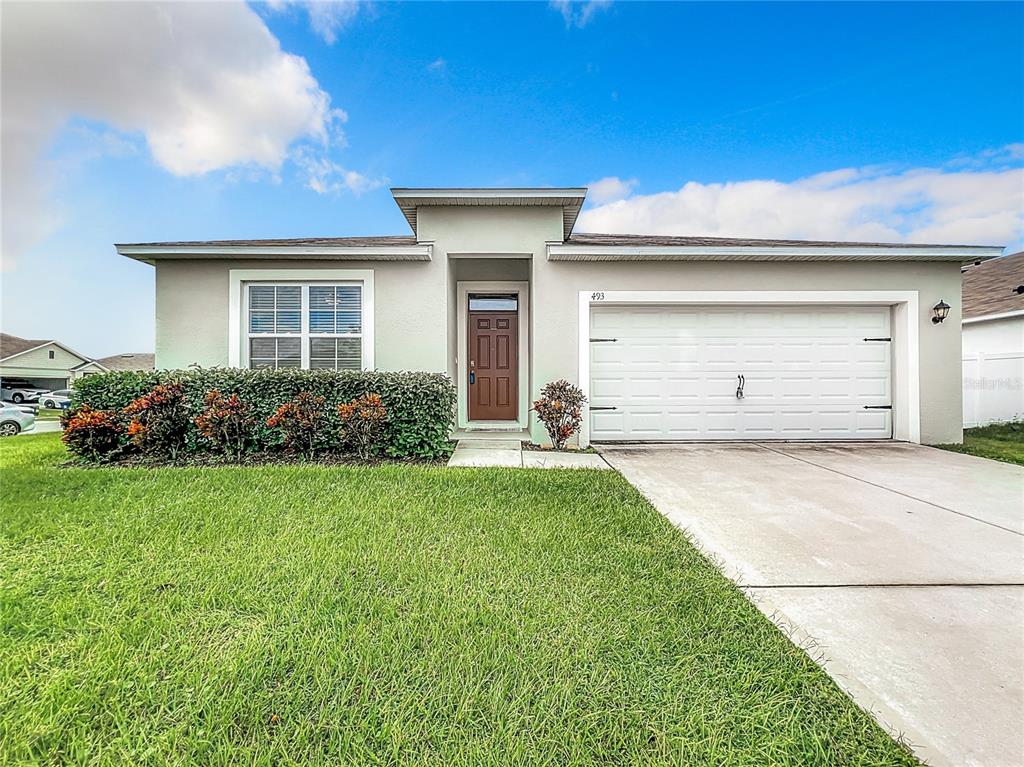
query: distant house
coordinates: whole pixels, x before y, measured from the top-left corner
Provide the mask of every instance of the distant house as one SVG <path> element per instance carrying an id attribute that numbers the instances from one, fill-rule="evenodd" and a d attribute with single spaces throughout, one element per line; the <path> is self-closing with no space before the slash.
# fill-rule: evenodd
<path id="1" fill-rule="evenodd" d="M 151 353 L 126 353 L 97 359 L 93 361 L 108 371 L 150 371 L 154 369 L 155 355 Z"/>
<path id="2" fill-rule="evenodd" d="M 25 379 L 34 386 L 51 390 L 68 389 L 75 380 L 95 373 L 116 370 L 153 370 L 155 355 L 142 353 L 125 354 L 96 359 L 80 354 L 59 341 L 51 339 L 27 339 L 8 334 L 0 333 L 0 379 Z"/>
<path id="3" fill-rule="evenodd" d="M 1024 419 L 1024 251 L 964 268 L 962 278 L 963 340 L 964 426 L 971 427 L 997 422 Z"/>
<path id="4" fill-rule="evenodd" d="M 67 388 L 73 380 L 93 372 L 102 372 L 103 368 L 97 366 L 92 359 L 75 351 L 58 341 L 50 339 L 27 339 L 7 334 L 0 334 L 0 379 L 26 379 L 34 386 L 51 390 Z"/>

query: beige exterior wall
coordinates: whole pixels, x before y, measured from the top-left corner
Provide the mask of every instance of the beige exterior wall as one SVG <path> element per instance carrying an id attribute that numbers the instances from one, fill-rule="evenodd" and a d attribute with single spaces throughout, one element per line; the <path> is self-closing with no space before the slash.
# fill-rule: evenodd
<path id="1" fill-rule="evenodd" d="M 80 365 L 87 360 L 69 352 L 58 345 L 50 343 L 38 348 L 13 357 L 0 365 L 0 374 L 12 377 L 47 378 L 58 379 L 62 378 L 71 379 L 73 375 L 71 368 Z M 49 358 L 50 351 L 54 353 L 54 359 Z"/>
<path id="2" fill-rule="evenodd" d="M 156 368 L 161 369 L 183 368 L 194 363 L 205 367 L 229 365 L 229 271 L 233 269 L 258 270 L 298 270 L 305 269 L 374 270 L 374 351 L 376 368 L 382 370 L 407 370 L 446 371 L 446 264 L 436 257 L 432 262 L 373 262 L 359 261 L 181 260 L 159 261 L 156 267 Z"/>
<path id="3" fill-rule="evenodd" d="M 228 365 L 229 269 L 373 269 L 375 286 L 375 363 L 382 370 L 419 369 L 457 374 L 456 284 L 462 280 L 530 280 L 530 347 L 529 392 L 532 400 L 543 383 L 560 377 L 577 382 L 578 296 L 580 290 L 774 290 L 919 291 L 919 346 L 921 439 L 925 442 L 958 442 L 961 438 L 961 392 L 960 275 L 957 263 L 843 262 L 739 262 L 637 263 L 549 262 L 546 258 L 546 243 L 562 241 L 562 215 L 560 207 L 421 207 L 418 212 L 418 239 L 434 245 L 432 262 L 263 261 L 159 261 L 156 270 L 157 322 L 156 367 Z M 953 307 L 945 324 L 932 325 L 930 307 L 943 297 Z M 901 339 L 894 339 L 895 353 L 900 354 Z M 897 363 L 894 376 L 907 374 Z"/>
<path id="4" fill-rule="evenodd" d="M 919 294 L 919 348 L 921 441 L 926 443 L 961 442 L 960 323 L 960 271 L 957 263 L 935 262 L 913 264 L 897 262 L 741 262 L 636 263 L 550 262 L 543 258 L 534 260 L 533 280 L 535 341 L 533 356 L 533 380 L 540 383 L 562 376 L 577 381 L 578 291 L 644 290 L 727 291 L 743 290 L 804 291 L 866 290 L 883 291 L 917 290 Z M 931 307 L 943 298 L 953 306 L 947 320 L 939 326 L 931 323 Z M 897 364 L 893 374 L 901 374 Z"/>

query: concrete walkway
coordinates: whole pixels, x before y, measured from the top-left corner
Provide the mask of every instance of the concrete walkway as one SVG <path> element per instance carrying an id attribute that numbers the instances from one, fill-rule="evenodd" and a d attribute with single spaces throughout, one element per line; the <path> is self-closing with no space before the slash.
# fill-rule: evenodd
<path id="1" fill-rule="evenodd" d="M 607 447 L 601 453 L 664 514 L 683 529 L 745 590 L 764 613 L 793 635 L 853 698 L 906 740 L 929 765 L 1024 766 L 1024 468 L 925 447 L 896 443 L 826 444 L 734 443 Z"/>
<path id="2" fill-rule="evenodd" d="M 576 453 L 524 450 L 520 439 L 474 437 L 459 440 L 458 444 L 449 461 L 448 466 L 461 467 L 563 468 L 609 469 L 608 465 L 601 456 L 595 453 Z"/>

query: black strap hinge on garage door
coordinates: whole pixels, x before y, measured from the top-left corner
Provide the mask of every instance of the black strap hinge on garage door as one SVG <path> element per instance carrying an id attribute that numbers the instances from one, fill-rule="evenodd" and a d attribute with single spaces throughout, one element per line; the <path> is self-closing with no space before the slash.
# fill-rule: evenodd
<path id="1" fill-rule="evenodd" d="M 865 405 L 862 409 L 873 409 L 892 410 L 892 405 L 883 405 L 871 406 Z"/>
<path id="2" fill-rule="evenodd" d="M 891 337 L 868 337 L 863 339 L 863 341 L 868 342 L 890 342 L 892 341 Z"/>
<path id="3" fill-rule="evenodd" d="M 617 410 L 617 407 L 613 406 L 592 406 L 588 409 L 591 411 L 610 411 Z"/>
<path id="4" fill-rule="evenodd" d="M 615 342 L 619 339 L 615 338 L 589 338 L 590 342 L 593 343 Z"/>

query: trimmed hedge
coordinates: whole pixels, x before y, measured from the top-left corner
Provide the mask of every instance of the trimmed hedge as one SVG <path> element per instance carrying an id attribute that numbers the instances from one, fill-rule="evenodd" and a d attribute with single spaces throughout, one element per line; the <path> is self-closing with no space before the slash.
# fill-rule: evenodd
<path id="1" fill-rule="evenodd" d="M 78 379 L 72 398 L 72 409 L 86 405 L 98 410 L 120 410 L 159 384 L 177 383 L 183 387 L 190 421 L 203 412 L 207 392 L 218 389 L 225 397 L 234 394 L 251 406 L 256 421 L 253 450 L 277 448 L 281 439 L 279 431 L 267 426 L 266 421 L 280 405 L 305 392 L 325 397 L 330 425 L 325 431 L 323 449 L 340 449 L 341 427 L 336 406 L 367 394 L 379 394 L 389 416 L 384 438 L 385 454 L 395 458 L 439 458 L 449 452 L 449 437 L 455 418 L 456 390 L 450 378 L 442 374 L 419 372 L 272 370 L 245 370 L 229 368 L 195 368 L 186 370 L 102 373 Z M 193 453 L 206 452 L 212 449 L 192 422 L 186 440 L 186 450 Z"/>

